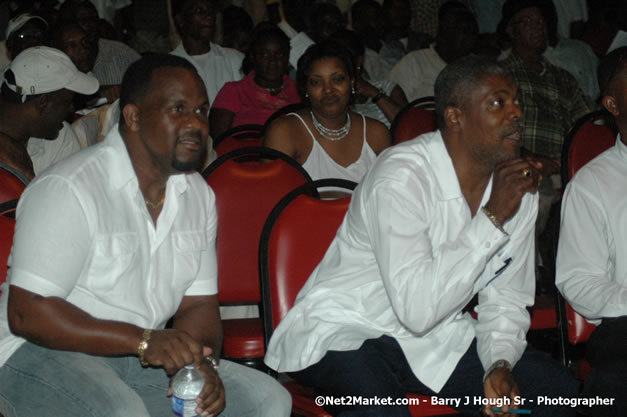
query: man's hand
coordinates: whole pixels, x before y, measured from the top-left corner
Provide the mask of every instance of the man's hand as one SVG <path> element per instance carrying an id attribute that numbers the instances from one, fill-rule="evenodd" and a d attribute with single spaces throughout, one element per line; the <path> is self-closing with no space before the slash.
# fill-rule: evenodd
<path id="1" fill-rule="evenodd" d="M 516 158 L 499 163 L 494 167 L 492 189 L 489 201 L 486 205 L 486 209 L 495 216 L 498 221 L 503 224 L 511 217 L 515 214 L 525 193 L 530 192 L 535 192 L 542 177 L 540 171 L 542 168 L 542 164 L 530 159 Z"/>
<path id="2" fill-rule="evenodd" d="M 225 394 L 222 382 L 217 372 L 210 363 L 203 359 L 199 368 L 205 377 L 205 384 L 201 392 L 196 399 L 198 406 L 195 412 L 204 417 L 209 416 L 217 416 L 225 407 Z M 207 356 L 211 354 L 211 349 L 207 347 L 204 347 L 203 357 Z"/>
<path id="3" fill-rule="evenodd" d="M 163 367 L 168 375 L 174 375 L 178 370 L 184 366 L 192 363 L 198 367 L 203 360 L 203 349 L 201 345 L 188 334 L 186 332 L 174 329 L 166 330 L 153 330 L 148 346 L 144 354 L 144 360 L 152 366 Z"/>
<path id="4" fill-rule="evenodd" d="M 491 405 L 487 405 L 483 406 L 482 411 L 484 415 L 492 417 L 501 416 L 514 416 L 507 412 L 511 409 L 515 409 L 519 408 L 515 401 L 515 397 L 519 397 L 520 393 L 517 385 L 511 372 L 506 367 L 501 367 L 493 370 L 487 377 L 484 383 L 484 395 L 486 399 L 500 399 L 504 404 L 500 407 L 504 413 L 495 413 L 491 410 L 498 407 Z M 497 401 L 490 401 L 494 404 Z"/>
<path id="5" fill-rule="evenodd" d="M 556 174 L 559 174 L 561 165 L 559 161 L 553 159 L 542 155 L 536 154 L 526 157 L 529 161 L 541 164 L 540 173 L 545 177 L 549 177 Z"/>

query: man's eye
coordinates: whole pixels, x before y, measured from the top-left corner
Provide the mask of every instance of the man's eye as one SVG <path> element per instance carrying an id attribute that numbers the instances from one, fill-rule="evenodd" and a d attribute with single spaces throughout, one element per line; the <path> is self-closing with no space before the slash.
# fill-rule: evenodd
<path id="1" fill-rule="evenodd" d="M 492 103 L 492 106 L 497 107 L 503 107 L 504 105 L 504 100 L 499 98 L 495 99 L 494 99 Z"/>
<path id="2" fill-rule="evenodd" d="M 184 109 L 183 105 L 176 105 L 173 107 L 173 111 L 176 112 L 182 112 Z"/>

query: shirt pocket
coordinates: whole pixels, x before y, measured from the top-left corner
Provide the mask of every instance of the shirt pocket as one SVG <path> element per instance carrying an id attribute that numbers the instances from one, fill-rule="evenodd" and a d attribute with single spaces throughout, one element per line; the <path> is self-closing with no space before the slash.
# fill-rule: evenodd
<path id="1" fill-rule="evenodd" d="M 114 290 L 120 280 L 124 276 L 130 276 L 135 265 L 138 254 L 138 239 L 135 233 L 117 233 L 97 236 L 95 241 L 92 261 L 87 276 L 87 281 L 88 289 L 94 291 L 109 291 Z"/>
<path id="2" fill-rule="evenodd" d="M 188 287 L 197 276 L 200 268 L 203 253 L 207 248 L 207 232 L 179 232 L 173 234 L 174 254 L 173 270 L 174 280 L 178 283 L 183 283 Z"/>

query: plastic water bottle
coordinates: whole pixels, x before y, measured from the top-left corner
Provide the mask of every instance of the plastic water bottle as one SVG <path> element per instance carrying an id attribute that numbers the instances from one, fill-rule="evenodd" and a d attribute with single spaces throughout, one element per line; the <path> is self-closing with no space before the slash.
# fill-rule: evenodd
<path id="1" fill-rule="evenodd" d="M 195 399 L 201 391 L 204 385 L 205 379 L 202 373 L 192 365 L 187 365 L 179 370 L 173 379 L 172 386 L 173 393 L 172 398 L 172 408 L 175 415 L 181 417 L 193 417 L 197 416 L 195 410 L 197 406 Z"/>

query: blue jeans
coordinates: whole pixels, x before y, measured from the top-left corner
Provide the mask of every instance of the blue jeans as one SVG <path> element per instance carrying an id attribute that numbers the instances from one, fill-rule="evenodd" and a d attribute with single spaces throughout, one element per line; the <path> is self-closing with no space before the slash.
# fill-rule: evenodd
<path id="1" fill-rule="evenodd" d="M 436 393 L 419 381 L 413 373 L 402 350 L 395 339 L 387 336 L 382 337 L 368 340 L 356 351 L 328 351 L 321 361 L 301 371 L 290 374 L 300 383 L 315 387 L 316 395 L 339 396 L 360 396 L 368 398 L 403 398 L 407 392 L 436 396 L 440 398 L 460 398 L 461 402 L 459 407 L 452 407 L 470 416 L 479 416 L 480 403 L 475 405 L 474 400 L 483 398 L 483 378 L 484 370 L 477 355 L 475 339 L 440 392 Z M 577 398 L 579 383 L 558 363 L 552 360 L 542 353 L 527 349 L 514 368 L 513 373 L 523 398 L 535 400 L 533 404 L 527 403 L 520 408 L 531 408 L 533 417 L 558 417 L 575 416 L 575 408 L 554 406 L 548 407 L 537 406 L 535 401 L 538 396 Z M 349 406 L 327 407 L 330 413 L 344 417 L 412 417 L 407 406 L 392 407 L 392 406 Z M 467 396 L 470 401 L 465 405 Z"/>
<path id="2" fill-rule="evenodd" d="M 123 417 L 172 417 L 171 400 L 167 395 L 169 379 L 161 368 L 142 368 L 137 357 L 101 357 L 72 352 L 47 349 L 27 342 L 18 349 L 0 369 L 0 412 L 6 417 Z M 220 363 L 220 375 L 226 392 L 226 407 L 220 417 L 286 417 L 290 415 L 291 401 L 289 393 L 272 378 L 264 373 L 222 359 Z"/>

